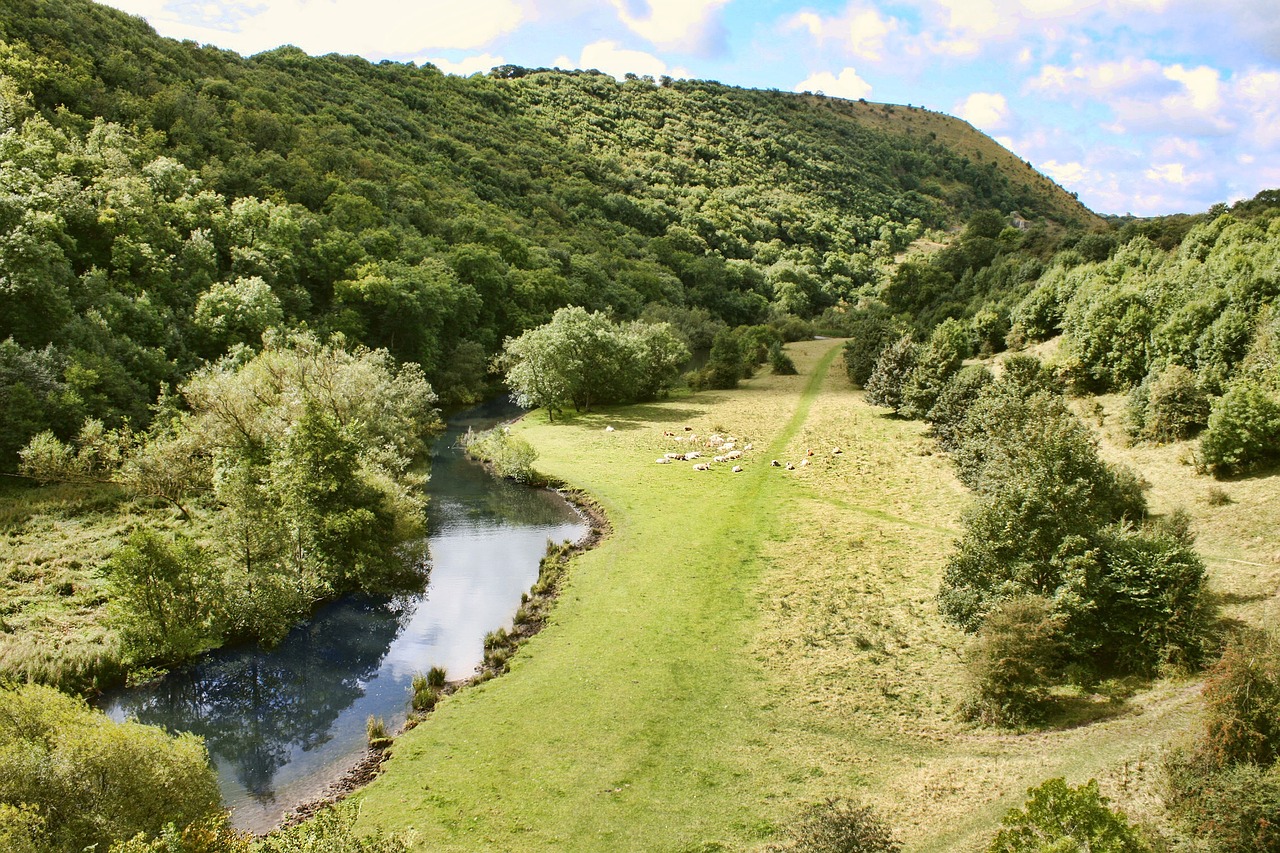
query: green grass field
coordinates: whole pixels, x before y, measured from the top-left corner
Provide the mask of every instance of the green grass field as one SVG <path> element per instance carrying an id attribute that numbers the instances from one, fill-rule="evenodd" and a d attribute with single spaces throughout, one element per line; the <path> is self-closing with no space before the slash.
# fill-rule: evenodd
<path id="1" fill-rule="evenodd" d="M 700 394 L 547 424 L 535 413 L 519 429 L 541 452 L 538 468 L 598 497 L 615 529 L 599 548 L 576 559 L 549 626 L 518 653 L 509 674 L 446 700 L 428 721 L 397 740 L 387 772 L 360 796 L 365 825 L 413 829 L 423 850 L 751 850 L 782 840 L 801 805 L 831 795 L 862 797 L 888 818 L 909 851 L 980 849 L 1007 808 L 1020 803 L 1027 788 L 1057 774 L 1077 783 L 1093 776 L 1128 813 L 1158 826 L 1164 820 L 1153 791 L 1161 747 L 1190 729 L 1196 710 L 1196 681 L 1173 678 L 1103 695 L 1070 697 L 1065 704 L 1072 726 L 1020 734 L 970 727 L 956 711 L 964 692 L 963 635 L 940 620 L 933 600 L 968 497 L 920 424 L 893 419 L 866 405 L 843 376 L 836 341 L 813 341 L 790 346 L 801 376 L 758 376 L 736 391 Z M 1231 614 L 1252 622 L 1274 612 L 1280 557 L 1226 544 L 1240 532 L 1202 500 L 1190 508 L 1202 525 L 1215 584 Z M 1144 465 L 1156 511 L 1167 510 L 1165 492 L 1189 495 L 1186 477 L 1204 492 L 1216 485 L 1175 460 L 1186 448 L 1129 449 L 1107 441 L 1105 453 Z M 654 465 L 657 455 L 686 447 L 663 433 L 683 435 L 719 432 L 753 444 L 736 475 L 725 464 L 697 473 L 690 462 Z M 1276 480 L 1225 485 L 1256 510 Z M 791 472 L 768 464 L 804 459 L 812 463 Z"/>

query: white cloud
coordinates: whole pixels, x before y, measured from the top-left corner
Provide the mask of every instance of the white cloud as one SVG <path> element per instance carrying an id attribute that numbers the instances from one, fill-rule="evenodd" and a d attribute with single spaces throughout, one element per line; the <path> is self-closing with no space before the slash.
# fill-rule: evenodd
<path id="1" fill-rule="evenodd" d="M 661 48 L 697 52 L 709 51 L 720 34 L 718 11 L 731 0 L 645 0 L 648 14 L 638 15 L 632 13 L 633 2 L 629 0 L 610 0 L 623 24 L 635 33 Z"/>
<path id="2" fill-rule="evenodd" d="M 503 57 L 485 53 L 469 56 L 457 61 L 453 61 L 443 58 L 430 57 L 423 60 L 431 63 L 445 73 L 460 76 L 467 76 L 479 72 L 486 72 L 497 66 L 507 64 Z"/>
<path id="3" fill-rule="evenodd" d="M 1162 164 L 1155 164 L 1144 173 L 1147 178 L 1157 182 L 1182 186 L 1188 183 L 1188 178 L 1184 164 L 1180 163 L 1166 163 Z"/>
<path id="4" fill-rule="evenodd" d="M 476 49 L 515 29 L 526 18 L 518 0 L 472 0 L 464 5 L 444 0 L 423 0 L 410 4 L 392 0 L 273 0 L 269 4 L 255 0 L 232 0 L 204 9 L 203 22 L 191 23 L 188 9 L 169 11 L 162 0 L 113 0 L 112 5 L 142 14 L 167 35 L 214 44 L 249 54 L 291 43 L 314 55 L 334 52 L 372 56 L 414 55 L 425 49 Z"/>
<path id="5" fill-rule="evenodd" d="M 622 48 L 617 42 L 610 40 L 601 40 L 585 46 L 576 62 L 566 56 L 559 57 L 554 63 L 557 67 L 587 69 L 595 69 L 609 74 L 617 79 L 623 79 L 627 73 L 657 77 L 665 75 L 675 77 L 689 77 L 689 72 L 682 68 L 670 68 L 662 59 L 649 53 Z"/>
<path id="6" fill-rule="evenodd" d="M 1004 129 L 1009 125 L 1010 113 L 1007 101 L 1003 94 L 980 92 L 972 94 L 954 107 L 955 114 L 977 127 L 986 131 L 992 131 Z"/>
<path id="7" fill-rule="evenodd" d="M 818 72 L 796 84 L 792 91 L 800 92 L 804 91 L 821 92 L 828 95 L 854 100 L 867 97 L 872 91 L 871 85 L 861 78 L 853 67 L 845 67 L 837 76 L 829 71 Z"/>
<path id="8" fill-rule="evenodd" d="M 1088 174 L 1088 170 L 1080 162 L 1070 162 L 1062 163 L 1052 160 L 1041 163 L 1041 169 L 1049 176 L 1059 183 L 1065 186 L 1076 185 L 1083 181 Z"/>
<path id="9" fill-rule="evenodd" d="M 873 61 L 880 61 L 884 56 L 888 40 L 903 28 L 902 22 L 895 18 L 883 15 L 873 6 L 851 4 L 841 16 L 823 17 L 813 12 L 800 12 L 783 22 L 783 32 L 804 29 L 819 43 L 835 43 L 853 56 Z"/>

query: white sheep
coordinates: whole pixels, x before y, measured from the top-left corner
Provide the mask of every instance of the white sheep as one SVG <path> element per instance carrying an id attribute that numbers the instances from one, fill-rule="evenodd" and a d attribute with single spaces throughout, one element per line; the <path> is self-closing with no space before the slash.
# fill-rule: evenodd
<path id="1" fill-rule="evenodd" d="M 711 467 L 709 463 L 696 463 L 693 467 L 695 471 L 708 471 Z"/>
<path id="2" fill-rule="evenodd" d="M 734 460 L 739 458 L 743 455 L 741 451 L 734 450 L 730 452 L 725 454 L 724 457 L 727 460 Z"/>
<path id="3" fill-rule="evenodd" d="M 738 465 L 734 465 L 732 469 L 732 473 L 741 473 L 743 470 L 742 466 Z"/>
<path id="4" fill-rule="evenodd" d="M 664 457 L 660 457 L 655 460 L 656 464 L 670 464 L 672 460 L 665 456 Z"/>

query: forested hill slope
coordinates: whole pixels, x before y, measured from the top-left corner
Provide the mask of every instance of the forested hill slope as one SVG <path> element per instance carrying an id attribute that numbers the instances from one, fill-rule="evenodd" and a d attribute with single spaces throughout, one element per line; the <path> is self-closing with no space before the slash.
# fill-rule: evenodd
<path id="1" fill-rule="evenodd" d="M 949 227 L 986 208 L 1065 225 L 1093 225 L 1097 218 L 1059 188 L 963 122 L 923 110 L 686 81 L 616 80 L 605 75 L 512 68 L 462 80 L 425 68 L 339 56 L 312 57 L 288 46 L 252 57 L 158 37 L 142 20 L 81 0 L 0 0 L 0 343 L 0 365 L 10 406 L 27 401 L 0 439 L 4 469 L 24 437 L 48 425 L 64 433 L 86 416 L 144 424 L 159 389 L 240 344 L 255 345 L 266 326 L 306 324 L 420 363 L 445 400 L 466 398 L 482 380 L 486 360 L 506 336 L 546 320 L 556 307 L 570 303 L 636 317 L 652 302 L 699 310 L 734 324 L 760 322 L 771 312 L 811 315 L 877 285 L 877 265 L 927 227 Z"/>

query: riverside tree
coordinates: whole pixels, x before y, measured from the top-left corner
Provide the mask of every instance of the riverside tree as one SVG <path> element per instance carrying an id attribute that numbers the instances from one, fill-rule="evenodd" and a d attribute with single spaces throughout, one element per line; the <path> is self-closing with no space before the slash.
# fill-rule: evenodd
<path id="1" fill-rule="evenodd" d="M 499 360 L 514 397 L 522 406 L 547 408 L 550 417 L 570 404 L 578 411 L 590 411 L 594 405 L 652 399 L 672 387 L 689 352 L 668 324 L 636 322 L 618 325 L 599 312 L 589 312 L 579 306 L 557 310 L 550 322 L 507 340 Z"/>

